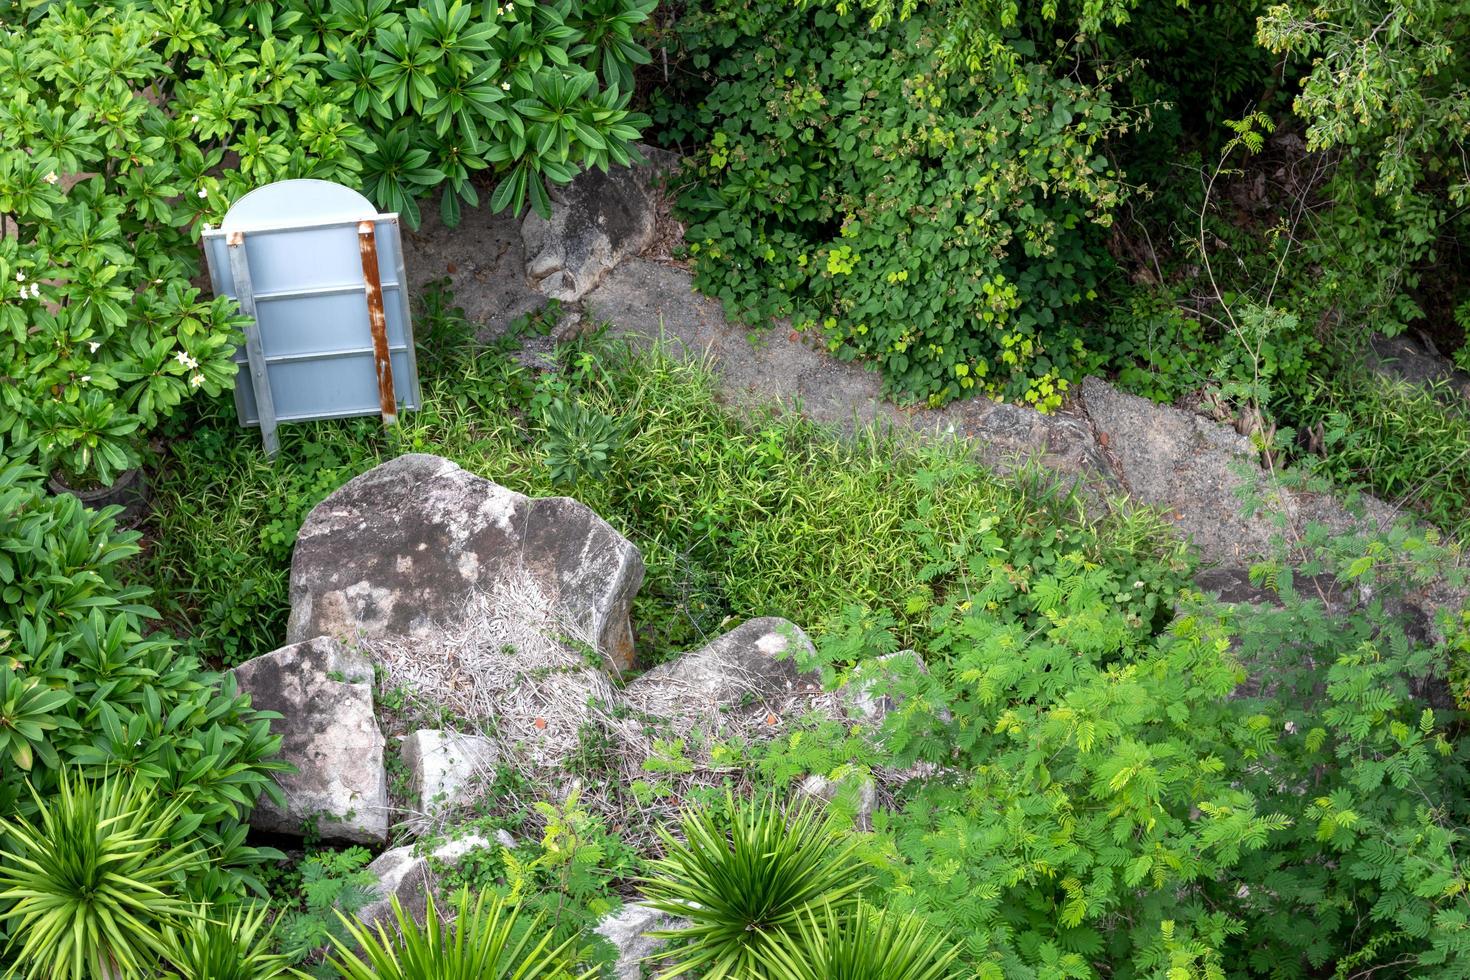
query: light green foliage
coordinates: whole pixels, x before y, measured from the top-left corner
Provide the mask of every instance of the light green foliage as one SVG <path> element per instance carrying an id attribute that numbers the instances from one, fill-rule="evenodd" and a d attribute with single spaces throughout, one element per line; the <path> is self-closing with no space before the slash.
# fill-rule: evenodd
<path id="1" fill-rule="evenodd" d="M 857 905 L 857 893 L 868 881 L 855 857 L 856 841 L 845 840 L 836 818 L 808 807 L 788 816 L 774 799 L 749 803 L 727 796 L 724 806 L 686 810 L 680 819 L 680 838 L 662 831 L 665 855 L 651 865 L 651 876 L 642 882 L 647 904 L 689 923 L 661 934 L 668 942 L 660 953 L 661 978 L 691 975 L 717 980 L 743 980 L 770 976 L 772 961 L 767 946 L 774 943 L 791 945 L 800 934 L 800 926 L 814 910 L 829 909 L 845 915 Z"/>
<path id="2" fill-rule="evenodd" d="M 468 889 L 460 889 L 454 900 L 452 919 L 439 911 L 432 895 L 427 896 L 427 908 L 421 925 L 392 898 L 393 929 L 379 923 L 375 929 L 342 917 L 351 941 L 335 940 L 336 954 L 330 962 L 335 975 L 346 980 L 565 980 L 591 978 L 593 971 L 576 973 L 569 955 L 570 940 L 555 946 L 540 917 L 523 922 L 515 905 L 482 893 L 473 900 Z"/>
<path id="3" fill-rule="evenodd" d="M 943 936 L 930 932 L 921 916 L 872 911 L 865 903 L 844 919 L 827 906 L 820 915 L 811 912 L 800 920 L 794 944 L 771 943 L 767 948 L 771 975 L 782 980 L 960 980 L 964 975 L 956 964 L 958 952 Z"/>
<path id="4" fill-rule="evenodd" d="M 985 393 L 1023 399 L 1045 410 L 1060 405 L 1082 341 L 1066 324 L 1067 309 L 1092 297 L 1103 257 L 1085 228 L 1109 224 L 1126 188 L 1102 152 L 1105 139 L 1129 125 L 1131 113 L 1111 103 L 1106 79 L 1085 82 L 1053 74 L 1048 65 L 996 54 L 976 63 L 953 64 L 954 35 L 945 16 L 923 14 L 865 32 L 856 17 L 765 1 L 749 8 L 734 3 L 689 11 L 678 25 L 682 42 L 711 87 L 693 114 L 675 121 L 707 139 L 691 166 L 700 183 L 684 197 L 697 286 L 752 323 L 782 315 L 819 334 L 837 357 L 872 359 L 883 369 L 887 389 L 902 400 L 938 404 L 963 395 Z"/>
<path id="5" fill-rule="evenodd" d="M 1393 611 L 1395 595 L 1444 569 L 1447 556 L 1434 540 L 1399 530 L 1384 538 L 1334 537 L 1314 527 L 1299 546 L 1305 572 L 1337 574 L 1331 611 L 1313 591 L 1298 592 L 1284 564 L 1262 565 L 1255 574 L 1282 602 L 1224 612 L 1185 598 L 1180 615 L 1161 633 L 1128 612 L 1136 586 L 1113 570 L 1072 558 L 1016 587 L 995 577 L 970 581 L 970 597 L 937 607 L 923 652 L 929 673 L 910 671 L 883 688 L 899 699 L 866 763 L 902 766 L 926 759 L 953 775 L 911 784 L 902 814 L 878 819 L 878 887 L 965 937 L 964 959 L 982 976 L 1152 977 L 1313 976 L 1345 956 L 1362 968 L 1400 962 L 1416 976 L 1462 976 L 1470 950 L 1465 927 L 1465 747 L 1455 739 L 1458 714 L 1433 707 L 1418 694 L 1445 676 L 1447 651 L 1412 638 Z M 882 616 L 856 617 L 822 652 L 838 664 L 894 648 Z M 1359 583 L 1372 589 L 1370 601 L 1351 598 Z M 982 556 L 998 544 L 975 539 Z"/>
<path id="6" fill-rule="evenodd" d="M 1260 21 L 1258 35 L 1260 45 L 1309 65 L 1293 108 L 1305 124 L 1309 150 L 1346 146 L 1359 151 L 1373 170 L 1375 192 L 1403 200 L 1426 182 L 1446 188 L 1449 201 L 1463 205 L 1470 197 L 1470 162 L 1463 153 L 1470 130 L 1470 56 L 1464 43 L 1470 39 L 1470 4 L 1462 0 L 1331 0 L 1325 3 L 1285 2 L 1272 5 Z"/>
<path id="7" fill-rule="evenodd" d="M 95 783 L 64 772 L 50 797 L 35 796 L 36 812 L 31 818 L 0 819 L 0 919 L 10 934 L 10 944 L 0 952 L 0 966 L 12 955 L 14 975 L 29 980 L 105 980 L 140 976 L 170 952 L 164 929 L 183 925 L 198 914 L 185 893 L 184 882 L 208 857 L 191 844 L 181 801 L 163 802 L 152 788 L 120 775 Z"/>
<path id="8" fill-rule="evenodd" d="M 179 980 L 283 980 L 307 976 L 289 966 L 289 956 L 274 951 L 276 924 L 269 906 L 252 902 L 230 910 L 224 908 L 208 909 L 179 929 L 170 930 L 168 960 L 171 971 L 167 976 Z"/>
<path id="9" fill-rule="evenodd" d="M 352 847 L 339 851 L 321 850 L 310 853 L 291 874 L 272 888 L 273 896 L 280 910 L 278 944 L 294 964 L 318 960 L 317 976 L 326 975 L 326 968 L 319 966 L 321 952 L 335 942 L 346 939 L 348 935 L 339 914 L 352 915 L 375 898 L 376 875 L 366 869 L 372 858 L 372 854 L 363 847 Z"/>
<path id="10" fill-rule="evenodd" d="M 637 159 L 633 144 L 648 119 L 629 109 L 633 68 L 651 59 L 632 31 L 650 15 L 655 0 L 427 0 L 361 0 L 351 3 L 311 0 L 264 3 L 219 0 L 219 18 L 235 32 L 258 32 L 312 52 L 333 84 L 330 92 L 368 132 L 362 177 L 365 193 L 382 208 L 403 213 L 411 228 L 419 225 L 418 199 L 442 189 L 441 212 L 446 224 L 458 223 L 462 203 L 474 207 L 480 202 L 471 177 L 488 169 L 499 178 L 489 204 L 497 211 L 510 207 L 518 214 L 528 200 L 541 213 L 550 212 L 545 180 L 563 184 L 583 170 Z"/>
<path id="11" fill-rule="evenodd" d="M 266 852 L 246 845 L 242 818 L 262 792 L 276 792 L 268 774 L 281 764 L 263 761 L 277 753 L 280 739 L 270 734 L 267 715 L 250 710 L 231 679 L 212 673 L 163 632 L 144 633 L 152 616 L 146 587 L 124 585 L 117 574 L 120 563 L 138 554 L 138 533 L 116 531 L 112 513 L 87 511 L 72 495 L 46 496 L 34 471 L 13 463 L 0 466 L 0 706 L 0 742 L 7 754 L 0 771 L 0 817 L 34 808 L 28 782 L 42 799 L 49 798 L 65 765 L 95 779 L 114 772 L 146 781 L 183 811 L 177 818 L 213 857 L 191 872 L 191 885 L 199 897 L 230 896 L 255 883 L 249 870 Z"/>

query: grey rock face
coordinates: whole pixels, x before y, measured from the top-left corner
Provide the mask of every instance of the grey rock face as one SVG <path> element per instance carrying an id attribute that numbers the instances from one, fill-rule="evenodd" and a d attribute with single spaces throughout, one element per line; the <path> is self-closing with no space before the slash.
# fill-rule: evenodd
<path id="1" fill-rule="evenodd" d="M 596 169 L 588 170 L 552 192 L 552 213 L 549 220 L 531 210 L 520 226 L 527 260 L 526 273 L 532 285 L 550 298 L 575 302 L 599 283 L 604 275 L 626 257 L 640 252 L 652 243 L 656 225 L 658 194 L 654 184 L 661 165 L 667 165 L 669 154 L 645 149 L 652 162 L 637 167 L 612 167 L 605 173 Z"/>
<path id="2" fill-rule="evenodd" d="M 413 732 L 402 739 L 401 750 L 409 780 L 409 803 L 419 815 L 431 817 L 451 810 L 473 792 L 477 778 L 488 773 L 501 758 L 495 742 L 485 737 L 456 732 L 426 729 Z"/>
<path id="3" fill-rule="evenodd" d="M 650 670 L 629 684 L 625 690 L 626 701 L 636 709 L 661 718 L 686 719 L 705 717 L 716 719 L 725 712 L 767 713 L 771 706 L 788 703 L 803 692 L 820 692 L 819 677 L 799 672 L 794 659 L 798 654 L 810 654 L 814 648 L 805 633 L 787 620 L 769 617 L 751 620 L 706 645 Z"/>
<path id="4" fill-rule="evenodd" d="M 1409 335 L 1390 337 L 1375 335 L 1369 340 L 1368 367 L 1379 375 L 1420 387 L 1442 384 L 1465 399 L 1470 400 L 1470 375 L 1457 369 L 1453 363 L 1422 342 Z"/>
<path id="5" fill-rule="evenodd" d="M 250 818 L 254 828 L 299 835 L 307 821 L 315 819 L 322 838 L 379 845 L 387 838 L 388 804 L 384 762 L 384 738 L 373 715 L 373 666 L 362 656 L 346 649 L 333 638 L 320 637 L 280 649 L 238 666 L 233 672 L 242 691 L 250 694 L 255 708 L 279 712 L 283 718 L 272 722 L 272 730 L 283 737 L 281 758 L 297 767 L 297 772 L 275 776 L 287 801 L 284 809 L 263 796 Z"/>
<path id="6" fill-rule="evenodd" d="M 1361 517 L 1330 496 L 1269 488 L 1251 440 L 1227 427 L 1203 417 L 1121 392 L 1097 378 L 1086 378 L 1081 390 L 1086 410 L 1113 463 L 1122 484 L 1136 502 L 1169 508 L 1180 529 L 1194 539 L 1206 563 L 1239 565 L 1269 552 L 1282 520 L 1298 528 L 1317 522 L 1339 533 L 1391 522 L 1393 510 L 1378 500 L 1363 498 L 1365 512 Z M 1260 494 L 1265 502 L 1253 516 L 1243 516 L 1243 492 Z"/>
<path id="7" fill-rule="evenodd" d="M 641 980 L 645 975 L 642 961 L 657 953 L 664 942 L 647 934 L 651 932 L 677 929 L 683 922 L 642 904 L 630 903 L 604 918 L 595 929 L 595 933 L 608 941 L 618 951 L 612 975 L 617 980 Z"/>
<path id="8" fill-rule="evenodd" d="M 416 854 L 414 846 L 401 846 L 384 851 L 366 868 L 377 877 L 377 898 L 357 911 L 356 916 L 365 923 L 371 924 L 380 920 L 386 924 L 393 921 L 391 899 L 397 898 L 401 907 L 417 921 L 422 921 L 427 906 L 426 897 L 435 884 L 431 860 L 452 866 L 474 850 L 498 846 L 495 842 L 473 834 L 443 843 L 427 855 Z"/>
<path id="9" fill-rule="evenodd" d="M 295 545 L 290 580 L 289 641 L 325 634 L 355 640 L 428 638 L 456 626 L 470 601 L 514 577 L 529 579 L 548 608 L 544 612 L 565 631 L 595 647 L 617 670 L 631 666 L 634 651 L 628 608 L 642 581 L 644 566 L 638 550 L 587 507 L 569 498 L 529 498 L 465 471 L 448 459 L 413 453 L 385 463 L 353 479 L 317 506 L 304 522 Z"/>

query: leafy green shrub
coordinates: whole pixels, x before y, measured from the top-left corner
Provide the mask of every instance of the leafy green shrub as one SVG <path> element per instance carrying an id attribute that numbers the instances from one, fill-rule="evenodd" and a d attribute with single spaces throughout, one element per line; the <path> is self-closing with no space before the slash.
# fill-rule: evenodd
<path id="1" fill-rule="evenodd" d="M 279 943 L 294 964 L 316 958 L 333 943 L 348 938 L 340 913 L 350 916 L 374 900 L 377 878 L 367 867 L 373 856 L 363 847 L 350 847 L 342 850 L 321 850 L 310 853 L 293 870 L 282 887 L 273 888 L 273 896 L 279 909 Z"/>
<path id="2" fill-rule="evenodd" d="M 620 425 L 609 416 L 575 403 L 556 399 L 546 409 L 543 416 L 546 462 L 551 481 L 573 487 L 581 480 L 593 480 L 606 477 L 610 469 L 612 456 L 621 448 L 622 434 Z"/>
<path id="3" fill-rule="evenodd" d="M 542 917 L 520 922 L 518 907 L 497 897 L 492 899 L 483 893 L 473 901 L 468 889 L 461 889 L 455 897 L 452 919 L 439 911 L 432 894 L 426 896 L 427 907 L 422 925 L 401 907 L 395 895 L 392 900 L 393 931 L 379 923 L 375 931 L 360 923 L 343 919 L 351 941 L 335 940 L 336 956 L 330 961 L 336 975 L 346 980 L 557 980 L 573 977 L 584 980 L 594 975 L 594 970 L 576 974 L 568 953 L 572 940 L 554 946 Z"/>
<path id="4" fill-rule="evenodd" d="M 0 126 L 7 136 L 0 151 L 0 210 L 14 234 L 0 235 L 0 443 L 8 456 L 32 457 L 74 480 L 110 482 L 115 472 L 136 465 L 148 431 L 196 389 L 212 395 L 233 385 L 234 308 L 230 300 L 209 300 L 188 284 L 198 274 L 197 228 L 258 183 L 287 176 L 355 180 L 362 134 L 321 86 L 324 80 L 299 44 L 228 36 L 202 3 L 195 1 L 160 6 L 106 3 L 29 5 L 29 17 L 17 11 L 0 34 Z M 222 169 L 227 153 L 238 158 L 238 167 Z"/>
<path id="5" fill-rule="evenodd" d="M 857 844 L 841 832 L 836 818 L 809 807 L 788 816 L 772 797 L 763 802 L 736 801 L 727 795 L 725 806 L 686 811 L 680 819 L 681 840 L 661 831 L 666 854 L 653 863 L 651 876 L 642 883 L 647 905 L 690 922 L 687 926 L 661 934 L 669 941 L 660 954 L 666 978 L 693 972 L 709 979 L 768 977 L 772 962 L 768 944 L 795 942 L 805 916 L 822 907 L 844 914 L 857 905 L 857 893 L 868 881 L 855 857 Z"/>
<path id="6" fill-rule="evenodd" d="M 441 212 L 446 224 L 457 224 L 463 204 L 479 204 L 472 178 L 477 171 L 493 171 L 498 181 L 489 206 L 519 212 L 528 201 L 542 213 L 550 212 L 545 180 L 563 184 L 585 169 L 627 163 L 638 156 L 633 144 L 648 119 L 628 109 L 634 67 L 651 59 L 632 33 L 652 12 L 656 0 L 378 0 L 353 4 L 303 0 L 274 4 L 219 0 L 220 21 L 235 31 L 256 30 L 323 59 L 333 101 L 339 101 L 368 132 L 362 175 L 364 191 L 381 208 L 401 212 L 412 228 L 421 221 L 417 200 L 441 189 Z"/>
<path id="7" fill-rule="evenodd" d="M 0 919 L 10 931 L 15 973 L 30 980 L 108 980 L 120 976 L 140 976 L 170 952 L 164 930 L 184 924 L 199 914 L 187 896 L 186 877 L 208 858 L 189 841 L 183 801 L 163 802 L 152 788 L 119 775 L 94 783 L 65 772 L 58 778 L 54 797 L 35 796 L 36 812 L 32 818 L 0 819 Z"/>
<path id="8" fill-rule="evenodd" d="M 1185 595 L 1179 616 L 1163 631 L 1138 628 L 1123 599 L 1135 586 L 1111 569 L 1066 557 L 1048 574 L 1031 576 L 1017 608 L 1005 581 L 972 578 L 969 597 L 936 608 L 929 640 L 918 644 L 930 670 L 909 672 L 886 688 L 902 705 L 885 719 L 870 765 L 942 764 L 948 775 L 911 784 L 901 816 L 876 816 L 878 868 L 878 888 L 967 936 L 966 959 L 982 978 L 1041 973 L 1075 977 L 1318 976 L 1334 964 L 1356 971 L 1401 964 L 1414 976 L 1463 976 L 1470 946 L 1465 927 L 1466 745 L 1458 715 L 1427 694 L 1446 676 L 1448 652 L 1410 632 L 1396 602 L 1415 585 L 1443 572 L 1454 557 L 1428 538 L 1398 528 L 1383 538 L 1332 535 L 1312 527 L 1295 555 L 1312 572 L 1338 576 L 1329 608 L 1310 582 L 1298 587 L 1286 562 L 1263 563 L 1252 576 L 1281 603 L 1218 610 Z M 824 646 L 838 664 L 896 648 L 880 616 L 865 616 Z M 999 554 L 996 544 L 977 540 L 978 555 Z"/>
<path id="9" fill-rule="evenodd" d="M 936 405 L 972 391 L 1021 398 L 1044 409 L 1059 406 L 1082 343 L 1067 310 L 1093 296 L 1106 260 L 1086 228 L 1108 225 L 1126 190 L 1119 174 L 1101 153 L 1106 139 L 1129 124 L 1130 113 L 1112 102 L 1106 77 L 1089 82 L 1055 74 L 1048 65 L 989 50 L 967 57 L 956 50 L 947 13 L 923 11 L 864 30 L 858 17 L 768 0 L 753 4 L 730 3 L 686 11 L 677 30 L 693 67 L 706 73 L 709 90 L 675 127 L 693 130 L 706 144 L 690 165 L 699 183 L 683 197 L 698 289 L 722 300 L 730 312 L 754 323 L 789 315 L 799 329 L 818 331 L 838 358 L 871 358 L 882 367 L 888 392 Z"/>
<path id="10" fill-rule="evenodd" d="M 0 703 L 24 706 L 24 714 L 0 716 L 0 739 L 7 747 L 7 763 L 0 767 L 0 816 L 27 812 L 52 795 L 66 766 L 91 779 L 118 773 L 146 780 L 154 791 L 182 809 L 176 818 L 212 859 L 191 872 L 191 892 L 200 899 L 235 895 L 248 886 L 258 886 L 251 869 L 268 851 L 246 845 L 243 818 L 262 792 L 277 792 L 269 774 L 282 764 L 268 761 L 279 750 L 279 738 L 270 734 L 269 715 L 251 710 L 230 677 L 212 673 L 164 633 L 142 633 L 152 613 L 146 588 L 122 584 L 118 565 L 138 553 L 138 533 L 116 531 L 112 510 L 88 511 L 72 495 L 48 496 L 35 472 L 17 463 L 0 464 L 0 655 L 4 660 Z"/>

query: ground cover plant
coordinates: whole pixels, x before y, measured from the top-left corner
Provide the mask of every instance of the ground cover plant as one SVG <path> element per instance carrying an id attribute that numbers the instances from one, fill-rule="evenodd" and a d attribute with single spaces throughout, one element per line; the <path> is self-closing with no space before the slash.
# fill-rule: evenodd
<path id="1" fill-rule="evenodd" d="M 312 506 L 349 478 L 405 450 L 438 453 L 517 491 L 538 496 L 570 491 L 640 546 L 649 570 L 633 613 L 646 663 L 704 642 L 731 616 L 782 615 L 813 628 L 854 600 L 887 603 L 901 620 L 913 618 L 903 610 L 943 587 L 944 572 L 928 566 L 921 540 L 962 550 L 965 543 L 949 534 L 966 512 L 996 512 L 998 524 L 1049 537 L 1037 562 L 1078 545 L 1103 560 L 1147 551 L 1161 541 L 1160 524 L 1142 514 L 1100 537 L 1074 523 L 1050 526 L 1073 506 L 1001 484 L 957 450 L 910 447 L 875 435 L 848 442 L 788 414 L 746 422 L 719 405 L 709 366 L 678 361 L 660 349 L 642 353 L 594 342 L 563 351 L 563 373 L 539 379 L 510 364 L 502 351 L 463 346 L 444 360 L 447 338 L 425 345 L 442 357 L 423 362 L 425 406 L 387 435 L 373 419 L 282 429 L 284 465 L 271 466 L 257 447 L 240 438 L 229 405 L 207 409 L 173 447 L 157 491 L 148 574 L 184 633 L 210 636 L 213 651 L 231 664 L 277 647 L 286 615 L 286 578 L 296 530 Z M 597 479 L 559 479 L 568 462 L 560 418 L 567 410 L 618 420 L 620 449 L 597 462 Z M 1170 588 L 1151 574 L 1148 603 L 1163 604 Z M 1172 577 L 1186 562 L 1173 551 L 1159 562 Z"/>

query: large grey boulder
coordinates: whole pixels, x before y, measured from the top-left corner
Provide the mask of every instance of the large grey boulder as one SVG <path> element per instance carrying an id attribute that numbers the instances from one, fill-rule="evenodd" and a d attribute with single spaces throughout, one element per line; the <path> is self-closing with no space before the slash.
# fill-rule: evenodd
<path id="1" fill-rule="evenodd" d="M 486 737 L 457 732 L 425 729 L 416 731 L 402 738 L 400 748 L 408 779 L 408 806 L 412 807 L 416 816 L 431 819 L 467 802 L 472 797 L 479 784 L 500 760 L 500 753 L 494 741 Z"/>
<path id="2" fill-rule="evenodd" d="M 652 243 L 656 229 L 659 194 L 655 184 L 659 172 L 673 159 L 669 153 L 644 149 L 649 162 L 634 167 L 612 166 L 605 172 L 594 168 L 581 173 L 569 184 L 551 189 L 552 211 L 549 220 L 531 209 L 521 225 L 527 276 L 533 286 L 549 298 L 575 302 L 599 283 L 605 274 L 625 258 L 640 253 Z"/>
<path id="3" fill-rule="evenodd" d="M 1207 564 L 1240 566 L 1272 551 L 1272 538 L 1316 522 L 1339 534 L 1391 523 L 1394 513 L 1386 504 L 1365 496 L 1362 501 L 1364 513 L 1356 514 L 1331 496 L 1271 486 L 1252 441 L 1228 427 L 1195 414 L 1127 394 L 1091 376 L 1082 384 L 1082 397 L 1088 415 L 1121 484 L 1135 502 L 1165 508 L 1182 531 L 1194 540 Z M 1253 514 L 1245 516 L 1243 495 L 1257 495 L 1263 503 Z"/>
<path id="4" fill-rule="evenodd" d="M 585 505 L 566 497 L 530 498 L 467 472 L 449 460 L 426 454 L 406 454 L 354 478 L 313 509 L 300 530 L 291 563 L 289 641 L 329 634 L 369 644 L 386 639 L 402 642 L 431 641 L 463 626 L 466 608 L 478 598 L 516 581 L 519 594 L 534 590 L 538 613 L 567 635 L 596 649 L 612 667 L 620 670 L 632 665 L 634 651 L 628 610 L 644 576 L 640 552 Z"/>
<path id="5" fill-rule="evenodd" d="M 719 724 L 722 719 L 740 717 L 768 720 L 770 727 L 780 722 L 782 715 L 804 698 L 822 693 L 818 675 L 799 671 L 796 658 L 813 653 L 812 642 L 800 628 L 784 619 L 768 617 L 751 620 L 704 646 L 654 668 L 628 684 L 624 691 L 626 703 L 643 714 L 684 723 L 703 721 Z"/>
<path id="6" fill-rule="evenodd" d="M 618 954 L 611 970 L 614 980 L 641 980 L 645 976 L 644 961 L 658 952 L 664 946 L 664 941 L 648 934 L 680 928 L 686 920 L 675 919 L 662 912 L 639 903 L 628 903 L 615 912 L 608 915 L 596 926 L 594 932 L 612 945 Z M 646 975 L 654 975 L 650 969 Z"/>
<path id="7" fill-rule="evenodd" d="M 272 730 L 283 738 L 280 758 L 294 765 L 296 772 L 275 774 L 286 801 L 284 809 L 263 796 L 250 818 L 255 829 L 300 835 L 311 820 L 323 839 L 381 845 L 387 836 L 389 811 L 384 764 L 384 739 L 374 716 L 372 664 L 331 637 L 319 637 L 285 647 L 242 664 L 233 672 L 241 691 L 250 694 L 254 708 L 278 712 L 282 719 L 272 722 Z"/>

